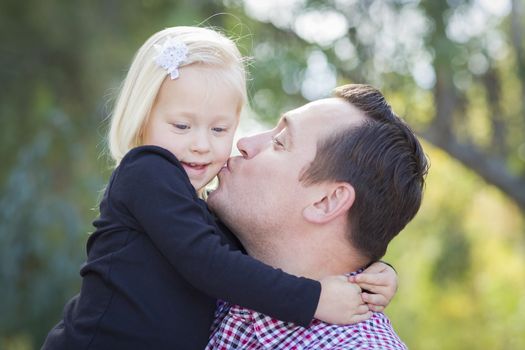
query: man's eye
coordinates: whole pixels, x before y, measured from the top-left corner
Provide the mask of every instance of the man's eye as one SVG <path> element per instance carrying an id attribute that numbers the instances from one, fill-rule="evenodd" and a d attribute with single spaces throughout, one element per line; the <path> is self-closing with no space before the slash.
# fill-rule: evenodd
<path id="1" fill-rule="evenodd" d="M 278 147 L 284 147 L 284 145 L 280 140 L 275 137 L 272 138 L 272 143 Z"/>

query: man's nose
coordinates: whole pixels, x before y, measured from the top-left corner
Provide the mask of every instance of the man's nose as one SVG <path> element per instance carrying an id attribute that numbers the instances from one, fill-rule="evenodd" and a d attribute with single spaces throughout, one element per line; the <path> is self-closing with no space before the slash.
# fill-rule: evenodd
<path id="1" fill-rule="evenodd" d="M 237 143 L 237 147 L 241 154 L 246 160 L 252 158 L 260 152 L 267 143 L 268 145 L 271 140 L 271 131 L 260 133 L 252 136 L 240 138 Z"/>

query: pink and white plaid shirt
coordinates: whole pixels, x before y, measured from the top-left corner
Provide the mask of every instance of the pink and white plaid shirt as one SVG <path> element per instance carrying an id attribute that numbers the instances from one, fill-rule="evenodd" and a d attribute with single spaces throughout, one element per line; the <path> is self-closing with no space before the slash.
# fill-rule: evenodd
<path id="1" fill-rule="evenodd" d="M 375 349 L 398 350 L 406 350 L 407 348 L 394 331 L 388 318 L 383 313 L 374 313 L 369 320 L 352 325 L 342 326 L 328 324 L 315 319 L 311 323 L 307 328 L 301 327 L 294 324 L 277 320 L 265 315 L 236 305 L 232 306 L 223 302 L 218 304 L 215 323 L 206 350 L 223 350 L 232 349 L 255 350 L 293 350 L 334 349 L 332 350 L 353 349 L 370 350 Z"/>

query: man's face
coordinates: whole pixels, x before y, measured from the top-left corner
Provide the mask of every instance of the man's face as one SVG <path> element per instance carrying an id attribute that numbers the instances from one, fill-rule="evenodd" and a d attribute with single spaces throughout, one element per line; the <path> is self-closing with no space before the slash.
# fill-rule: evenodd
<path id="1" fill-rule="evenodd" d="M 267 235 L 285 230 L 287 226 L 295 227 L 303 220 L 302 215 L 303 210 L 315 197 L 315 186 L 305 186 L 299 180 L 301 175 L 309 166 L 315 156 L 319 140 L 340 129 L 364 122 L 364 115 L 356 108 L 341 98 L 329 98 L 310 103 L 284 114 L 274 129 L 239 140 L 237 146 L 243 156 L 230 158 L 227 168 L 223 168 L 219 174 L 219 188 L 209 196 L 208 203 L 217 214 L 239 237 L 249 252 L 252 244 L 259 244 L 261 240 L 273 238 L 256 236 L 263 233 Z"/>

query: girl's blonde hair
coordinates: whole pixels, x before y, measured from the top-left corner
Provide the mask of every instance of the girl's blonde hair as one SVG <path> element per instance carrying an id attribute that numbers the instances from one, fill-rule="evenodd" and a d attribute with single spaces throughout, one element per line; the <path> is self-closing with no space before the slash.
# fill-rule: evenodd
<path id="1" fill-rule="evenodd" d="M 205 28 L 180 26 L 165 29 L 154 34 L 146 41 L 136 54 L 123 84 L 112 115 L 111 124 L 109 132 L 109 149 L 116 167 L 129 150 L 142 144 L 142 132 L 161 85 L 167 76 L 167 71 L 154 62 L 154 57 L 158 54 L 153 45 L 162 45 L 168 38 L 173 38 L 186 44 L 188 51 L 187 58 L 180 67 L 192 64 L 201 64 L 208 67 L 217 68 L 221 78 L 238 91 L 240 98 L 239 110 L 246 102 L 246 73 L 242 56 L 234 42 L 215 30 Z M 184 74 L 184 70 L 180 69 L 180 74 Z"/>

